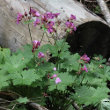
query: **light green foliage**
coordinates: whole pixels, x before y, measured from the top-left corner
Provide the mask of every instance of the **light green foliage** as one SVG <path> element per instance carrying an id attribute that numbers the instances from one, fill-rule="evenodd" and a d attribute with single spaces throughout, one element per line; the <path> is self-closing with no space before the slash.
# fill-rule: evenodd
<path id="1" fill-rule="evenodd" d="M 9 86 L 9 82 L 8 81 L 9 77 L 5 74 L 6 73 L 0 70 L 0 91 L 3 87 L 4 88 Z"/>
<path id="2" fill-rule="evenodd" d="M 107 94 L 109 91 L 109 89 L 103 87 L 103 88 L 98 87 L 97 89 L 96 87 L 96 89 L 92 87 L 82 86 L 83 87 L 76 88 L 76 92 L 74 96 L 75 99 L 77 103 L 82 104 L 88 105 L 93 104 L 95 105 L 96 104 L 100 102 L 100 101 L 108 96 Z"/>
<path id="3" fill-rule="evenodd" d="M 29 69 L 31 70 L 25 70 L 21 72 L 13 74 L 10 75 L 11 80 L 12 78 L 13 85 L 30 85 L 30 87 L 32 83 L 38 79 L 39 79 L 39 75 L 35 74 L 35 70 L 33 69 Z"/>
<path id="4" fill-rule="evenodd" d="M 64 59 L 66 55 L 66 59 L 67 58 L 69 51 L 67 51 L 69 47 L 69 46 L 65 41 L 64 43 L 64 39 L 61 40 L 58 40 L 55 45 L 52 46 L 52 44 L 49 48 L 49 50 L 52 55 L 52 57 L 58 57 L 62 59 Z M 66 52 L 67 52 L 67 53 L 66 54 Z"/>
<path id="5" fill-rule="evenodd" d="M 0 49 L 0 66 L 3 62 L 4 64 L 4 60 L 5 61 L 9 58 L 11 53 L 10 50 L 11 49 L 1 48 Z"/>
<path id="6" fill-rule="evenodd" d="M 15 73 L 22 70 L 25 66 L 26 68 L 27 60 L 28 59 L 24 59 L 23 61 L 23 55 L 21 54 L 17 54 L 19 55 L 14 55 L 9 57 L 7 61 L 7 63 L 6 61 L 4 65 L 5 66 L 1 67 L 9 73 Z"/>
<path id="7" fill-rule="evenodd" d="M 47 44 L 38 48 L 33 54 L 32 51 L 32 47 L 33 46 L 29 45 L 24 46 L 21 50 L 19 50 L 15 53 L 11 53 L 9 49 L 4 49 L 0 48 L 0 89 L 3 90 L 9 89 L 20 94 L 20 96 L 24 97 L 28 97 L 30 98 L 34 96 L 35 100 L 36 99 L 40 96 L 40 100 L 39 103 L 45 105 L 45 101 L 47 96 L 50 102 L 54 105 L 54 109 L 57 110 L 59 106 L 60 108 L 64 99 L 65 100 L 64 105 L 67 107 L 66 110 L 74 110 L 74 108 L 72 105 L 73 101 L 80 105 L 79 106 L 81 110 L 83 109 L 83 105 L 86 107 L 90 105 L 91 106 L 99 107 L 99 110 L 105 110 L 104 108 L 105 106 L 109 108 L 109 104 L 104 101 L 102 101 L 103 99 L 108 98 L 108 94 L 109 90 L 106 85 L 107 85 L 107 81 L 110 80 L 110 67 L 103 64 L 105 61 L 100 55 L 98 60 L 96 57 L 88 63 L 85 63 L 82 59 L 81 61 L 80 56 L 78 53 L 74 54 L 72 54 L 68 51 L 69 45 L 63 40 L 59 40 L 53 45 Z M 48 62 L 45 57 L 40 59 L 38 57 L 38 52 L 42 52 L 46 55 L 47 52 L 51 54 L 54 61 Z M 26 98 L 20 98 L 16 100 L 20 103 L 27 103 L 28 99 Z M 81 69 L 85 66 L 84 65 L 88 68 L 88 72 L 85 71 Z M 59 77 L 61 81 L 62 82 L 60 82 L 56 84 L 56 78 Z M 52 78 L 52 76 L 56 73 L 57 77 Z M 46 97 L 42 97 L 45 92 L 47 95 Z M 56 66 L 56 71 L 52 69 Z"/>
<path id="8" fill-rule="evenodd" d="M 51 91 L 55 89 L 57 89 L 61 91 L 65 91 L 67 86 L 73 84 L 76 78 L 76 76 L 72 77 L 74 76 L 67 74 L 69 73 L 59 73 L 58 77 L 59 76 L 61 80 L 61 83 L 57 84 L 55 84 L 55 80 L 53 79 L 54 80 L 50 79 L 51 86 L 50 84 L 49 89 Z"/>
<path id="9" fill-rule="evenodd" d="M 23 45 L 22 49 L 20 49 L 14 54 L 22 54 L 24 58 L 24 59 L 28 60 L 32 60 L 30 59 L 33 58 L 32 47 L 33 46 L 28 44 L 24 46 Z"/>
<path id="10" fill-rule="evenodd" d="M 30 101 L 26 98 L 28 97 L 18 97 L 20 98 L 16 99 L 17 102 L 25 104 Z"/>
<path id="11" fill-rule="evenodd" d="M 80 58 L 80 57 L 77 52 L 76 54 L 72 55 L 69 54 L 66 58 L 64 62 L 61 63 L 61 67 L 65 69 L 67 69 L 68 72 L 73 71 L 71 70 L 78 71 L 80 67 L 80 65 L 78 61 Z"/>

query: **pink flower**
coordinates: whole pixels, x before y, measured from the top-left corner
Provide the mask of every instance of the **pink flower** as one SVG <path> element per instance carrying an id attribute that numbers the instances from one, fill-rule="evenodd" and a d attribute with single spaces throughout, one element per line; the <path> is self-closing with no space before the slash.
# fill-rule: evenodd
<path id="1" fill-rule="evenodd" d="M 74 29 L 75 27 L 73 23 L 68 21 L 64 24 L 66 24 L 67 28 Z"/>
<path id="2" fill-rule="evenodd" d="M 76 26 L 74 26 L 73 29 L 75 32 L 77 30 Z"/>
<path id="3" fill-rule="evenodd" d="M 41 19 L 42 23 L 47 22 L 48 22 L 48 20 L 47 16 L 43 15 L 41 15 Z"/>
<path id="4" fill-rule="evenodd" d="M 34 26 L 35 26 L 39 24 L 40 24 L 40 20 L 38 19 L 36 19 L 35 23 L 34 21 Z"/>
<path id="5" fill-rule="evenodd" d="M 54 73 L 53 78 L 57 77 L 56 73 L 55 75 Z"/>
<path id="6" fill-rule="evenodd" d="M 57 18 L 60 14 L 61 13 L 54 13 L 54 16 Z"/>
<path id="7" fill-rule="evenodd" d="M 53 13 L 52 12 L 48 12 L 44 14 L 46 15 L 48 19 L 53 19 L 55 17 Z"/>
<path id="8" fill-rule="evenodd" d="M 36 10 L 31 8 L 30 6 L 30 9 L 29 14 L 33 14 L 31 15 L 35 16 Z"/>
<path id="9" fill-rule="evenodd" d="M 51 33 L 55 31 L 54 27 L 53 27 L 55 23 L 54 21 L 49 21 L 51 22 L 47 23 L 47 28 L 49 33 Z"/>
<path id="10" fill-rule="evenodd" d="M 82 57 L 79 58 L 84 61 L 86 62 L 84 63 L 87 63 L 91 60 L 90 59 L 85 53 Z"/>
<path id="11" fill-rule="evenodd" d="M 86 66 L 86 65 L 83 66 L 85 67 L 80 69 L 83 71 L 89 72 L 88 71 L 88 70 Z"/>
<path id="12" fill-rule="evenodd" d="M 54 21 L 49 21 L 51 22 L 47 23 L 48 28 L 49 27 L 53 27 L 55 23 Z"/>
<path id="13" fill-rule="evenodd" d="M 57 13 L 47 12 L 43 15 L 46 16 L 47 19 L 54 19 L 56 17 L 57 18 L 60 13 Z"/>
<path id="14" fill-rule="evenodd" d="M 70 22 L 68 21 L 65 23 L 67 27 L 70 27 Z"/>
<path id="15" fill-rule="evenodd" d="M 61 82 L 61 80 L 58 76 L 55 81 L 56 85 L 57 84 Z"/>
<path id="16" fill-rule="evenodd" d="M 33 48 L 37 49 L 40 45 L 40 41 L 34 40 L 33 43 Z"/>
<path id="17" fill-rule="evenodd" d="M 57 76 L 55 73 L 54 75 L 49 78 L 51 79 L 58 77 Z"/>
<path id="18" fill-rule="evenodd" d="M 56 67 L 54 67 L 53 70 L 56 71 Z"/>
<path id="19" fill-rule="evenodd" d="M 70 20 L 76 20 L 76 16 L 72 14 L 71 13 Z"/>
<path id="20" fill-rule="evenodd" d="M 21 20 L 22 20 L 23 16 L 21 13 L 18 13 L 17 16 L 17 23 L 18 25 Z"/>
<path id="21" fill-rule="evenodd" d="M 49 34 L 50 33 L 54 32 L 54 29 L 50 27 L 48 29 Z"/>
<path id="22" fill-rule="evenodd" d="M 37 10 L 35 14 L 37 18 L 38 16 L 39 18 L 40 14 Z"/>
<path id="23" fill-rule="evenodd" d="M 44 53 L 40 52 L 39 51 L 38 56 L 39 60 L 40 58 L 44 58 Z"/>
<path id="24" fill-rule="evenodd" d="M 34 9 L 30 8 L 30 10 L 29 14 L 30 14 L 34 17 L 39 17 L 40 15 L 40 13 Z"/>

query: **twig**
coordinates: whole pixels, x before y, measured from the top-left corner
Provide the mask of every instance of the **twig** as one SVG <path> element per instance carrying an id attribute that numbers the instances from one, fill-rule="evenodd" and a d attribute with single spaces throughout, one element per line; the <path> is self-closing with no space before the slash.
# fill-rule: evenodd
<path id="1" fill-rule="evenodd" d="M 80 110 L 79 106 L 74 102 L 73 101 L 72 105 L 76 110 Z"/>
<path id="2" fill-rule="evenodd" d="M 0 107 L 0 110 L 12 110 L 4 107 Z"/>
<path id="3" fill-rule="evenodd" d="M 85 2 L 94 3 L 98 2 L 95 0 L 85 0 Z M 110 1 L 110 0 L 105 0 L 106 3 Z"/>
<path id="4" fill-rule="evenodd" d="M 15 110 L 13 109 L 15 108 L 17 104 L 15 104 L 12 108 L 11 110 Z"/>
<path id="5" fill-rule="evenodd" d="M 97 0 L 98 5 L 99 5 L 102 12 L 104 16 L 106 21 L 107 21 L 107 22 L 110 27 L 110 13 L 108 8 L 104 0 Z"/>
<path id="6" fill-rule="evenodd" d="M 32 102 L 30 102 L 29 105 L 35 109 L 38 110 L 49 110 L 47 108 L 43 107 L 40 105 L 36 103 Z"/>
<path id="7" fill-rule="evenodd" d="M 42 42 L 44 35 L 44 31 L 41 39 L 40 42 L 41 43 Z"/>
<path id="8" fill-rule="evenodd" d="M 52 44 L 50 40 L 49 41 L 49 37 L 46 31 L 46 37 L 47 35 L 48 41 L 51 45 Z"/>

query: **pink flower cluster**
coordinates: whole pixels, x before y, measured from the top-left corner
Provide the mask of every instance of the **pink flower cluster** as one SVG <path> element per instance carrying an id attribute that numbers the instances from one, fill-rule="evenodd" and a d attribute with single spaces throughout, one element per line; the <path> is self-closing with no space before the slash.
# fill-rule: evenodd
<path id="1" fill-rule="evenodd" d="M 91 60 L 90 59 L 85 53 L 80 59 L 84 61 L 86 63 L 87 63 Z"/>
<path id="2" fill-rule="evenodd" d="M 32 21 L 34 26 L 41 25 L 41 28 L 48 31 L 48 33 L 51 33 L 49 34 L 56 32 L 56 26 L 58 26 L 62 23 L 58 20 L 56 22 L 55 20 L 60 14 L 61 13 L 57 13 L 47 12 L 41 15 L 37 10 L 32 8 L 31 6 L 30 9 L 28 13 L 26 11 L 24 14 L 18 13 L 17 18 L 17 23 L 18 25 L 23 18 L 25 19 L 23 20 L 27 22 L 25 23 L 30 23 L 33 16 L 34 18 L 35 16 L 36 21 L 35 19 L 34 23 L 32 19 Z M 66 24 L 66 29 L 68 30 L 69 29 L 71 31 L 76 31 L 76 28 L 73 22 L 73 20 L 76 20 L 76 16 L 75 16 L 71 14 L 71 15 L 69 19 L 65 24 Z"/>
<path id="3" fill-rule="evenodd" d="M 17 23 L 18 25 L 23 18 L 24 18 L 25 21 L 29 21 L 32 17 L 36 17 L 36 21 L 34 22 L 34 26 L 37 26 L 35 25 L 40 24 L 40 20 L 37 18 L 40 17 L 40 13 L 36 10 L 30 7 L 29 13 L 25 12 L 24 14 L 18 13 L 17 16 Z"/>
<path id="4" fill-rule="evenodd" d="M 57 84 L 61 82 L 61 80 L 58 76 L 57 74 L 53 74 L 50 78 L 50 75 L 48 73 L 48 78 L 53 79 L 55 78 L 55 83 Z M 56 67 L 54 67 L 53 70 L 56 71 Z"/>
<path id="5" fill-rule="evenodd" d="M 48 31 L 50 33 L 56 32 L 56 31 L 54 27 L 55 23 L 56 22 L 52 21 L 52 19 L 57 18 L 60 13 L 57 13 L 48 12 L 44 13 L 41 17 L 41 20 L 45 27 Z"/>
<path id="6" fill-rule="evenodd" d="M 81 66 L 82 66 L 79 71 L 78 73 L 81 74 L 82 71 L 88 72 L 88 69 L 85 64 L 82 63 L 82 61 L 81 62 Z M 86 64 L 87 63 L 90 61 L 90 58 L 85 54 L 79 58 L 81 59 L 79 60 L 83 60 Z"/>
<path id="7" fill-rule="evenodd" d="M 58 77 L 57 76 L 55 73 L 51 78 L 51 79 L 56 78 L 55 81 L 56 85 L 57 84 L 61 82 L 61 79 Z"/>
<path id="8" fill-rule="evenodd" d="M 66 30 L 70 29 L 69 30 L 71 34 L 72 31 L 76 31 L 76 27 L 73 22 L 73 20 L 76 20 L 76 15 L 75 17 L 72 13 L 70 17 L 65 24 L 67 28 Z"/>

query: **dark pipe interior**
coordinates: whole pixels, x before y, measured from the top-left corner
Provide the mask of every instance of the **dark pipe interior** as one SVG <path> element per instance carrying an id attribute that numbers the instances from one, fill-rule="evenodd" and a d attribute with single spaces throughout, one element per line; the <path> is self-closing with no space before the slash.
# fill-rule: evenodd
<path id="1" fill-rule="evenodd" d="M 97 55 L 101 55 L 106 58 L 108 59 L 110 56 L 110 28 L 108 26 L 101 22 L 97 21 L 90 21 L 92 22 L 88 22 L 83 24 L 78 27 L 77 26 L 77 31 L 75 33 L 69 34 L 67 38 L 67 42 L 68 42 L 70 46 L 70 50 L 72 53 L 76 53 L 77 52 L 81 55 L 83 55 L 85 52 L 88 56 L 92 57 L 95 53 Z"/>

